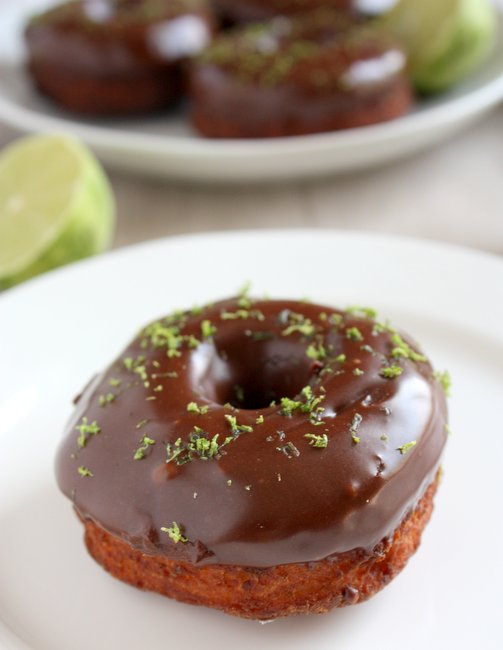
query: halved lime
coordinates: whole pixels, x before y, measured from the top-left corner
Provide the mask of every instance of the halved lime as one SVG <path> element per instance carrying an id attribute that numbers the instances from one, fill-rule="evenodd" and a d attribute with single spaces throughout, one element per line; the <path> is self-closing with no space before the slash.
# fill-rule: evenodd
<path id="1" fill-rule="evenodd" d="M 491 0 L 400 0 L 396 5 L 381 21 L 384 27 L 395 35 L 403 44 L 409 54 L 409 67 L 413 81 L 419 91 L 427 93 L 441 92 L 462 80 L 481 65 L 489 53 L 494 43 L 497 29 L 497 15 Z"/>
<path id="2" fill-rule="evenodd" d="M 110 184 L 102 168 L 91 152 L 82 144 L 70 137 L 58 135 L 29 136 L 17 141 L 0 153 L 0 290 L 4 289 L 52 268 L 101 252 L 110 242 L 115 222 L 115 202 Z"/>

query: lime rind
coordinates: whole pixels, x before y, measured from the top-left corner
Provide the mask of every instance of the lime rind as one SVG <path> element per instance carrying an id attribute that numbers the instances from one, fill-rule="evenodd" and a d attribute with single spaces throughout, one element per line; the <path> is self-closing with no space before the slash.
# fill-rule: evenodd
<path id="1" fill-rule="evenodd" d="M 35 152 L 23 185 L 23 191 L 29 193 L 24 198 L 27 204 L 33 203 L 35 211 L 41 201 L 45 206 L 30 223 L 30 216 L 13 232 L 11 225 L 3 228 L 4 243 L 0 242 L 0 291 L 41 273 L 67 263 L 93 255 L 102 251 L 109 245 L 114 230 L 115 218 L 115 200 L 108 180 L 100 165 L 89 151 L 77 141 L 64 136 L 35 136 L 23 140 L 7 150 L 0 162 L 0 174 L 7 169 L 5 176 L 9 177 L 9 164 L 15 169 L 30 152 Z M 36 170 L 38 161 L 36 156 L 43 156 L 45 151 L 46 167 L 53 167 L 54 175 L 50 172 L 37 175 Z M 64 164 L 69 168 L 58 181 L 58 166 Z M 33 229 L 31 233 L 22 233 L 23 228 L 27 231 L 31 224 Z M 22 239 L 26 234 L 27 244 L 23 250 Z M 15 172 L 10 180 L 15 186 L 16 178 Z M 40 188 L 41 177 L 48 184 Z M 16 249 L 13 258 L 11 246 Z M 32 168 L 36 171 L 31 179 Z M 52 209 L 53 213 L 44 215 Z M 16 197 L 15 189 L 12 196 Z M 0 214 L 0 219 L 6 217 Z"/>
<path id="2" fill-rule="evenodd" d="M 438 51 L 436 56 L 424 60 L 414 77 L 415 86 L 423 93 L 437 93 L 445 90 L 460 82 L 478 69 L 490 55 L 496 40 L 497 32 L 497 20 L 494 8 L 482 0 L 478 0 L 479 5 L 474 12 L 474 5 L 472 0 L 465 0 L 461 3 L 462 10 L 456 23 L 451 25 L 450 33 L 444 41 L 446 45 Z"/>
<path id="3" fill-rule="evenodd" d="M 420 0 L 401 0 L 381 21 L 382 26 L 396 36 L 402 43 L 408 53 L 409 69 L 413 83 L 421 93 L 436 93 L 445 91 L 473 73 L 481 66 L 491 52 L 496 39 L 498 22 L 496 9 L 489 0 Z"/>

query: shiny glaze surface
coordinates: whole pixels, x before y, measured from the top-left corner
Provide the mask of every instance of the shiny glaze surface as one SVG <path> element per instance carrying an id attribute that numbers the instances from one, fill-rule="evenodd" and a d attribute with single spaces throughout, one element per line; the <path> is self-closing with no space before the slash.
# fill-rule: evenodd
<path id="1" fill-rule="evenodd" d="M 428 362 L 404 357 L 399 348 L 416 356 L 416 344 L 400 342 L 397 332 L 379 324 L 363 312 L 343 312 L 307 303 L 241 298 L 222 302 L 160 322 L 144 330 L 107 370 L 89 384 L 80 397 L 57 456 L 57 481 L 83 519 L 90 519 L 144 552 L 203 563 L 235 564 L 256 567 L 314 561 L 359 547 L 368 551 L 393 532 L 433 480 L 446 439 L 446 397 Z M 196 453 L 186 464 L 176 464 L 185 454 L 174 457 L 173 450 L 183 448 L 196 426 L 199 438 L 216 439 L 220 452 L 206 459 Z M 185 540 L 175 541 L 165 532 L 175 521 Z M 316 447 L 306 434 L 326 438 L 326 447 Z M 402 368 L 400 376 L 383 377 L 387 366 Z M 85 423 L 96 426 L 94 434 L 75 428 Z M 206 413 L 188 411 L 188 403 L 193 402 Z"/>
<path id="2" fill-rule="evenodd" d="M 379 30 L 346 13 L 323 8 L 299 19 L 295 18 L 278 17 L 270 21 L 236 29 L 222 35 L 200 57 L 201 65 L 213 66 L 242 84 L 249 83 L 265 89 L 286 85 L 297 87 L 306 93 L 323 94 L 343 93 L 357 90 L 361 92 L 378 90 L 405 73 L 406 57 L 402 49 L 395 41 Z M 373 74 L 354 80 L 353 67 L 363 65 L 372 66 Z"/>
<path id="3" fill-rule="evenodd" d="M 199 53 L 211 40 L 215 27 L 213 16 L 205 0 L 82 0 L 76 0 L 59 6 L 33 18 L 26 30 L 26 37 L 32 59 L 44 63 L 54 63 L 59 69 L 67 67 L 98 75 L 115 74 L 129 74 L 154 67 L 162 68 Z"/>
<path id="4" fill-rule="evenodd" d="M 406 57 L 401 47 L 378 30 L 345 13 L 322 9 L 300 18 L 278 17 L 267 23 L 236 29 L 220 36 L 191 64 L 190 91 L 192 101 L 191 118 L 197 130 L 209 137 L 274 137 L 312 133 L 363 126 L 392 119 L 406 113 L 413 103 L 411 87 L 405 73 Z"/>

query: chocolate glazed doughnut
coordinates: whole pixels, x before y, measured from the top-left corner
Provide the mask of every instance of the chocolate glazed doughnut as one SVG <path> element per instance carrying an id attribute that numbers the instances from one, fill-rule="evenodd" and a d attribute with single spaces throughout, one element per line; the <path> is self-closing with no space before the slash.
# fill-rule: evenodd
<path id="1" fill-rule="evenodd" d="M 382 588 L 400 571 L 419 544 L 421 533 L 430 516 L 441 454 L 446 440 L 447 413 L 444 392 L 430 364 L 410 339 L 376 320 L 373 311 L 363 309 L 337 310 L 303 302 L 251 299 L 243 296 L 199 309 L 174 314 L 145 327 L 121 356 L 85 390 L 68 425 L 56 463 L 57 481 L 86 527 L 86 544 L 93 557 L 115 576 L 136 586 L 188 602 L 217 608 L 240 616 L 265 619 L 297 613 L 316 612 L 364 600 Z"/>
<path id="2" fill-rule="evenodd" d="M 25 35 L 29 58 L 28 68 L 40 91 L 65 108 L 82 114 L 104 116 L 141 114 L 170 106 L 180 98 L 184 84 L 182 68 L 188 58 L 200 52 L 210 42 L 214 29 L 214 18 L 206 0 L 76 0 L 53 8 L 33 18 L 26 29 Z"/>
<path id="3" fill-rule="evenodd" d="M 405 73 L 406 58 L 402 49 L 376 28 L 361 25 L 347 15 L 327 10 L 319 10 L 295 19 L 277 18 L 265 23 L 237 29 L 221 36 L 192 64 L 190 76 L 191 117 L 194 128 L 204 136 L 218 138 L 256 138 L 301 135 L 364 126 L 393 119 L 410 110 L 413 100 L 410 83 Z"/>

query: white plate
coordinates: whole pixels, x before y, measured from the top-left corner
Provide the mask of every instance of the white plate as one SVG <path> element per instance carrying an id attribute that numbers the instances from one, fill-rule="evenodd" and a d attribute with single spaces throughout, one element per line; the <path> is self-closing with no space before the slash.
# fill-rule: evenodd
<path id="1" fill-rule="evenodd" d="M 421 103 L 414 113 L 389 123 L 335 133 L 269 140 L 241 141 L 212 141 L 197 137 L 190 130 L 185 119 L 179 116 L 116 122 L 79 121 L 60 111 L 36 93 L 23 69 L 22 26 L 26 17 L 36 8 L 51 4 L 51 0 L 18 0 L 0 8 L 0 119 L 16 128 L 29 131 L 67 131 L 81 138 L 94 148 L 103 161 L 115 167 L 143 174 L 151 174 L 168 178 L 204 181 L 268 181 L 317 176 L 321 174 L 344 172 L 389 161 L 438 143 L 476 120 L 503 98 L 503 17 L 497 47 L 483 70 L 453 91 L 434 100 Z"/>
<path id="2" fill-rule="evenodd" d="M 501 511 L 503 355 L 503 262 L 497 258 L 447 246 L 405 239 L 331 231 L 269 231 L 176 238 L 136 247 L 49 274 L 3 296 L 0 300 L 0 643 L 2 649 L 63 650 L 164 650 L 170 648 L 310 650 L 427 649 L 492 650 L 503 647 L 500 606 L 503 577 L 500 545 L 503 537 Z M 291 297 L 307 296 L 333 305 L 372 304 L 420 339 L 440 369 L 449 368 L 454 379 L 454 395 L 450 404 L 453 433 L 445 460 L 445 477 L 421 547 L 402 574 L 370 602 L 323 616 L 283 620 L 264 626 L 143 593 L 114 580 L 89 558 L 82 541 L 82 530 L 67 500 L 57 490 L 53 475 L 53 457 L 74 396 L 91 375 L 115 355 L 144 322 L 171 310 L 233 294 L 249 278 L 258 294 Z"/>

